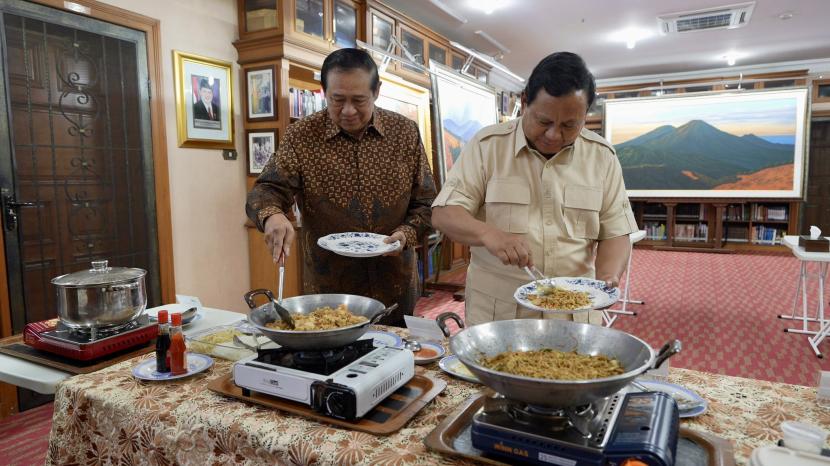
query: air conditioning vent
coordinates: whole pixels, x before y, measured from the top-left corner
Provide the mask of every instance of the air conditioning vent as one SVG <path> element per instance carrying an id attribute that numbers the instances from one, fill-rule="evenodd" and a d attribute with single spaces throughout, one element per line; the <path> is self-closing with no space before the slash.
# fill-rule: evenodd
<path id="1" fill-rule="evenodd" d="M 664 34 L 689 32 L 716 29 L 731 29 L 745 26 L 749 21 L 756 2 L 748 2 L 703 10 L 675 13 L 658 16 L 661 30 Z"/>

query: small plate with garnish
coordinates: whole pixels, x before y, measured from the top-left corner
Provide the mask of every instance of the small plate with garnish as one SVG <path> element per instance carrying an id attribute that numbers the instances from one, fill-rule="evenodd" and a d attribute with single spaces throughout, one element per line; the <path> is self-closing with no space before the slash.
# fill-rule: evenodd
<path id="1" fill-rule="evenodd" d="M 527 309 L 544 312 L 565 313 L 571 314 L 610 307 L 619 299 L 620 293 L 619 288 L 611 288 L 603 281 L 582 277 L 555 277 L 536 280 L 519 287 L 514 294 L 515 301 Z"/>

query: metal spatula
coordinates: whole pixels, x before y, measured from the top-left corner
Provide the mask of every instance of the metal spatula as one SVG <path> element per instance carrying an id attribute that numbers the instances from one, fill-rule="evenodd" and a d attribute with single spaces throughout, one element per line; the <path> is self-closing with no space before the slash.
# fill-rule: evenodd
<path id="1" fill-rule="evenodd" d="M 277 300 L 280 304 L 283 300 L 284 278 L 284 271 L 285 267 L 284 260 L 284 253 L 281 253 L 279 260 L 279 265 L 278 288 L 278 294 Z"/>

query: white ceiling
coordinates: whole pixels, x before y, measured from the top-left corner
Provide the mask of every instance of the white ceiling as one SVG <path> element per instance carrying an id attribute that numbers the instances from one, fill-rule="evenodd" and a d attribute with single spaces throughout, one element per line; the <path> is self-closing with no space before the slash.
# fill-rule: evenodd
<path id="1" fill-rule="evenodd" d="M 721 6 L 742 2 L 735 0 L 441 0 L 457 14 L 467 19 L 466 23 L 459 22 L 427 0 L 382 0 L 387 4 L 419 21 L 448 38 L 489 55 L 496 55 L 500 50 L 474 32 L 483 30 L 511 51 L 504 55 L 502 63 L 517 74 L 526 77 L 541 58 L 554 51 L 571 51 L 580 54 L 598 79 L 603 79 L 693 71 L 727 67 L 724 54 L 732 52 L 737 55 L 736 66 L 768 64 L 792 61 L 830 58 L 830 0 L 757 0 L 749 25 L 741 28 L 713 30 L 667 35 L 658 35 L 657 15 Z M 644 28 L 655 33 L 652 37 L 640 40 L 633 49 L 628 49 L 625 42 L 616 42 L 610 37 L 616 32 L 631 27 Z M 488 3 L 497 5 L 496 10 L 489 15 L 474 6 Z M 783 20 L 778 17 L 784 13 L 792 14 L 791 19 Z"/>

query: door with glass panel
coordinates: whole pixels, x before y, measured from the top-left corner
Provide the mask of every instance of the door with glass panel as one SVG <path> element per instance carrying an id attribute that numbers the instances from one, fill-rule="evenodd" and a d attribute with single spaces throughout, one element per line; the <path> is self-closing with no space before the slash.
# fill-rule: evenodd
<path id="1" fill-rule="evenodd" d="M 78 15 L 18 0 L 0 0 L 3 57 L 0 84 L 0 185 L 7 273 L 14 333 L 20 333 L 25 324 L 56 317 L 55 292 L 50 279 L 62 274 L 87 269 L 91 260 L 108 259 L 112 265 L 147 269 L 148 306 L 160 304 L 160 280 L 152 155 L 146 43 L 144 33 Z M 21 409 L 30 401 L 21 393 Z"/>

